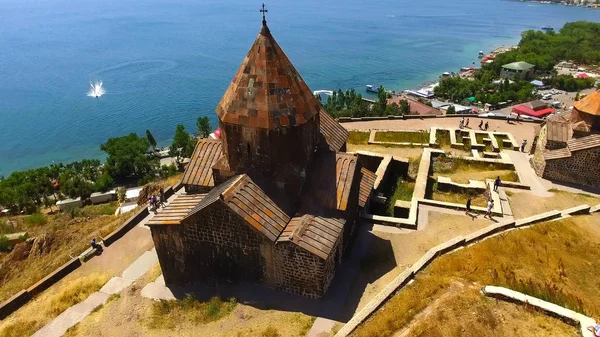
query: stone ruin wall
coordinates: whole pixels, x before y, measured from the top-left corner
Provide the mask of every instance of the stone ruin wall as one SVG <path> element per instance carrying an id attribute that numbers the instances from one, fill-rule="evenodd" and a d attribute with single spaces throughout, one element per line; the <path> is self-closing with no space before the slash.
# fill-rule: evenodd
<path id="1" fill-rule="evenodd" d="M 536 147 L 533 155 L 530 161 L 532 166 L 534 170 L 538 176 L 542 176 L 545 168 L 546 164 L 544 157 L 544 151 L 546 147 L 547 139 L 547 127 L 545 124 L 540 130 L 536 143 Z"/>
<path id="2" fill-rule="evenodd" d="M 550 160 L 546 161 L 545 168 L 543 172 L 543 177 L 547 179 L 556 180 L 579 185 L 590 186 L 600 189 L 600 147 L 572 152 L 571 157 Z"/>
<path id="3" fill-rule="evenodd" d="M 335 259 L 333 254 L 326 261 L 289 242 L 283 242 L 275 244 L 247 225 L 240 217 L 219 201 L 201 212 L 184 224 L 171 226 L 152 226 L 152 232 L 160 263 L 167 284 L 185 284 L 197 282 L 211 284 L 244 281 L 262 284 L 266 286 L 309 297 L 320 297 L 325 293 L 335 271 Z M 339 239 L 337 245 L 341 247 Z"/>

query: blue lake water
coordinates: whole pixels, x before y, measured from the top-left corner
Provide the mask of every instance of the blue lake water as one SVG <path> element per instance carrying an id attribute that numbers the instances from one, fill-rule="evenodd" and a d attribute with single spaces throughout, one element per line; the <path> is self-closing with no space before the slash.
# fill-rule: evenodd
<path id="1" fill-rule="evenodd" d="M 0 174 L 8 175 L 12 171 L 86 158 L 103 158 L 98 145 L 109 138 L 150 129 L 160 143 L 167 145 L 177 123 L 183 123 L 191 131 L 198 116 L 209 116 L 216 126 L 215 107 L 258 33 L 260 26 L 259 2 L 236 0 L 223 1 L 207 0 L 95 0 L 77 1 L 55 0 L 2 0 L 0 5 Z M 356 88 L 362 92 L 365 84 L 378 83 L 390 89 L 405 89 L 436 79 L 443 71 L 454 71 L 475 61 L 479 50 L 489 51 L 494 47 L 518 42 L 520 32 L 549 24 L 557 29 L 566 22 L 579 20 L 600 21 L 600 10 L 495 0 L 431 1 L 382 0 L 369 2 L 356 0 L 304 1 L 281 0 L 267 4 L 269 27 L 283 49 L 312 89 Z M 88 97 L 89 81 L 103 80 L 106 94 L 99 98 Z"/>

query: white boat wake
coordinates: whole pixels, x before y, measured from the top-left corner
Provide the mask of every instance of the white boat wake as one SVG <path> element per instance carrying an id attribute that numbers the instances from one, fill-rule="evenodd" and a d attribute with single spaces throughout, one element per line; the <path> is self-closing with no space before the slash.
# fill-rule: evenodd
<path id="1" fill-rule="evenodd" d="M 87 96 L 97 98 L 105 94 L 105 91 L 103 87 L 101 86 L 103 85 L 102 81 L 98 81 L 100 82 L 91 83 L 90 81 L 90 86 L 91 88 L 89 92 L 88 91 Z"/>

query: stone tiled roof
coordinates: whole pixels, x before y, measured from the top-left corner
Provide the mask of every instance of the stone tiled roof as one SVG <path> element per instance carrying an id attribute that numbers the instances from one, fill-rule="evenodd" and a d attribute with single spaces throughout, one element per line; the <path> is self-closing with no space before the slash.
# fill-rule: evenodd
<path id="1" fill-rule="evenodd" d="M 559 159 L 563 158 L 567 158 L 571 156 L 571 153 L 567 147 L 559 149 L 551 150 L 545 150 L 543 154 L 545 160 Z"/>
<path id="2" fill-rule="evenodd" d="M 320 132 L 331 149 L 335 151 L 339 151 L 343 148 L 347 141 L 349 136 L 349 132 L 339 123 L 332 118 L 328 113 L 323 110 L 320 110 Z"/>
<path id="3" fill-rule="evenodd" d="M 214 183 L 212 171 L 213 166 L 222 155 L 221 147 L 221 143 L 219 140 L 209 139 L 200 139 L 197 143 L 194 152 L 182 178 L 182 184 L 187 185 L 192 185 L 209 187 L 213 187 Z"/>
<path id="4" fill-rule="evenodd" d="M 235 175 L 223 183 L 214 188 L 208 192 L 202 200 L 190 211 L 186 217 L 187 218 L 199 212 L 208 207 L 218 200 L 222 198 L 221 194 L 226 190 L 238 180 L 241 179 L 241 175 Z"/>
<path id="5" fill-rule="evenodd" d="M 587 149 L 598 147 L 600 147 L 600 133 L 591 135 L 579 138 L 574 138 L 568 141 L 567 144 L 568 147 L 571 152 Z"/>
<path id="6" fill-rule="evenodd" d="M 279 239 L 278 242 L 290 241 L 302 248 L 326 260 L 333 251 L 336 242 L 343 231 L 345 220 L 340 218 L 316 216 L 306 214 L 292 218 Z"/>
<path id="7" fill-rule="evenodd" d="M 292 217 L 283 210 L 288 207 L 282 207 L 276 202 L 284 201 L 285 197 L 274 189 L 268 189 L 271 187 L 253 180 L 249 175 L 244 174 L 234 183 L 221 194 L 223 200 L 227 206 L 245 220 L 245 222 L 266 236 L 270 240 L 275 241 L 279 236 Z"/>
<path id="8" fill-rule="evenodd" d="M 544 150 L 544 159 L 548 160 L 566 158 L 571 156 L 572 152 L 599 147 L 600 147 L 600 134 L 594 134 L 579 138 L 574 138 L 568 141 L 567 142 L 567 147 L 559 149 L 551 150 Z"/>
<path id="9" fill-rule="evenodd" d="M 353 182 L 357 165 L 357 155 L 340 152 L 325 152 L 323 153 L 318 153 L 312 161 L 302 197 L 303 206 L 301 208 L 305 210 L 315 210 L 320 209 L 345 211 L 348 205 L 350 192 Z"/>
<path id="10" fill-rule="evenodd" d="M 267 129 L 276 129 L 304 124 L 320 112 L 321 106 L 283 51 L 274 39 L 265 22 L 260 33 L 234 77 L 229 87 L 217 107 L 217 113 L 221 122 Z"/>
<path id="11" fill-rule="evenodd" d="M 148 225 L 171 225 L 180 224 L 180 221 L 184 219 L 192 209 L 198 205 L 204 198 L 206 194 L 180 194 L 164 208 L 157 210 L 158 213 L 149 220 Z"/>
<path id="12" fill-rule="evenodd" d="M 374 184 L 377 177 L 376 174 L 365 168 L 361 168 L 361 176 L 359 192 L 359 206 L 364 207 L 368 200 L 370 196 L 373 189 Z"/>

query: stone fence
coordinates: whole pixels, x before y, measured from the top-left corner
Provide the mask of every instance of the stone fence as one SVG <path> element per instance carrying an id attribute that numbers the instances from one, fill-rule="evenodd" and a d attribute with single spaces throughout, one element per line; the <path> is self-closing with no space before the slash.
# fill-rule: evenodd
<path id="1" fill-rule="evenodd" d="M 27 289 L 22 290 L 7 300 L 0 304 L 0 319 L 3 319 L 12 313 L 17 310 L 35 296 L 45 290 L 59 281 L 82 265 L 78 257 L 75 257 L 70 260 Z M 149 215 L 148 209 L 145 207 L 138 211 L 132 216 L 122 225 L 103 239 L 105 245 L 109 246 L 123 236 L 130 230 L 136 226 Z M 165 190 L 165 196 L 167 199 L 183 186 L 179 182 L 177 185 L 170 187 Z"/>
<path id="2" fill-rule="evenodd" d="M 449 118 L 472 118 L 476 117 L 478 118 L 487 119 L 506 120 L 506 116 L 495 116 L 479 117 L 478 114 L 453 114 L 451 115 L 408 115 L 392 116 L 392 115 L 380 117 L 338 117 L 336 120 L 340 123 L 345 123 L 365 121 L 390 120 L 398 120 L 421 119 Z M 526 122 L 540 124 L 545 120 L 539 120 L 521 119 L 520 122 Z"/>
<path id="3" fill-rule="evenodd" d="M 540 310 L 551 316 L 561 319 L 571 325 L 577 326 L 580 330 L 581 335 L 585 337 L 594 337 L 594 335 L 591 331 L 587 330 L 587 327 L 596 325 L 596 322 L 592 318 L 584 315 L 549 302 L 544 301 L 534 297 L 502 287 L 490 286 L 486 286 L 481 289 L 482 294 L 510 302 L 532 306 L 539 310 Z"/>
<path id="4" fill-rule="evenodd" d="M 458 236 L 437 246 L 432 248 L 428 251 L 416 262 L 411 266 L 407 267 L 404 271 L 393 280 L 377 295 L 359 311 L 336 333 L 335 337 L 346 337 L 362 323 L 368 319 L 374 312 L 384 304 L 384 302 L 405 285 L 419 272 L 432 262 L 438 257 L 468 245 L 477 243 L 501 232 L 511 230 L 541 222 L 556 219 L 568 217 L 572 215 L 585 214 L 590 214 L 596 212 L 600 212 L 600 205 L 593 207 L 586 205 L 582 205 L 561 211 L 556 210 L 517 220 L 507 220 L 496 223 L 465 236 Z"/>

